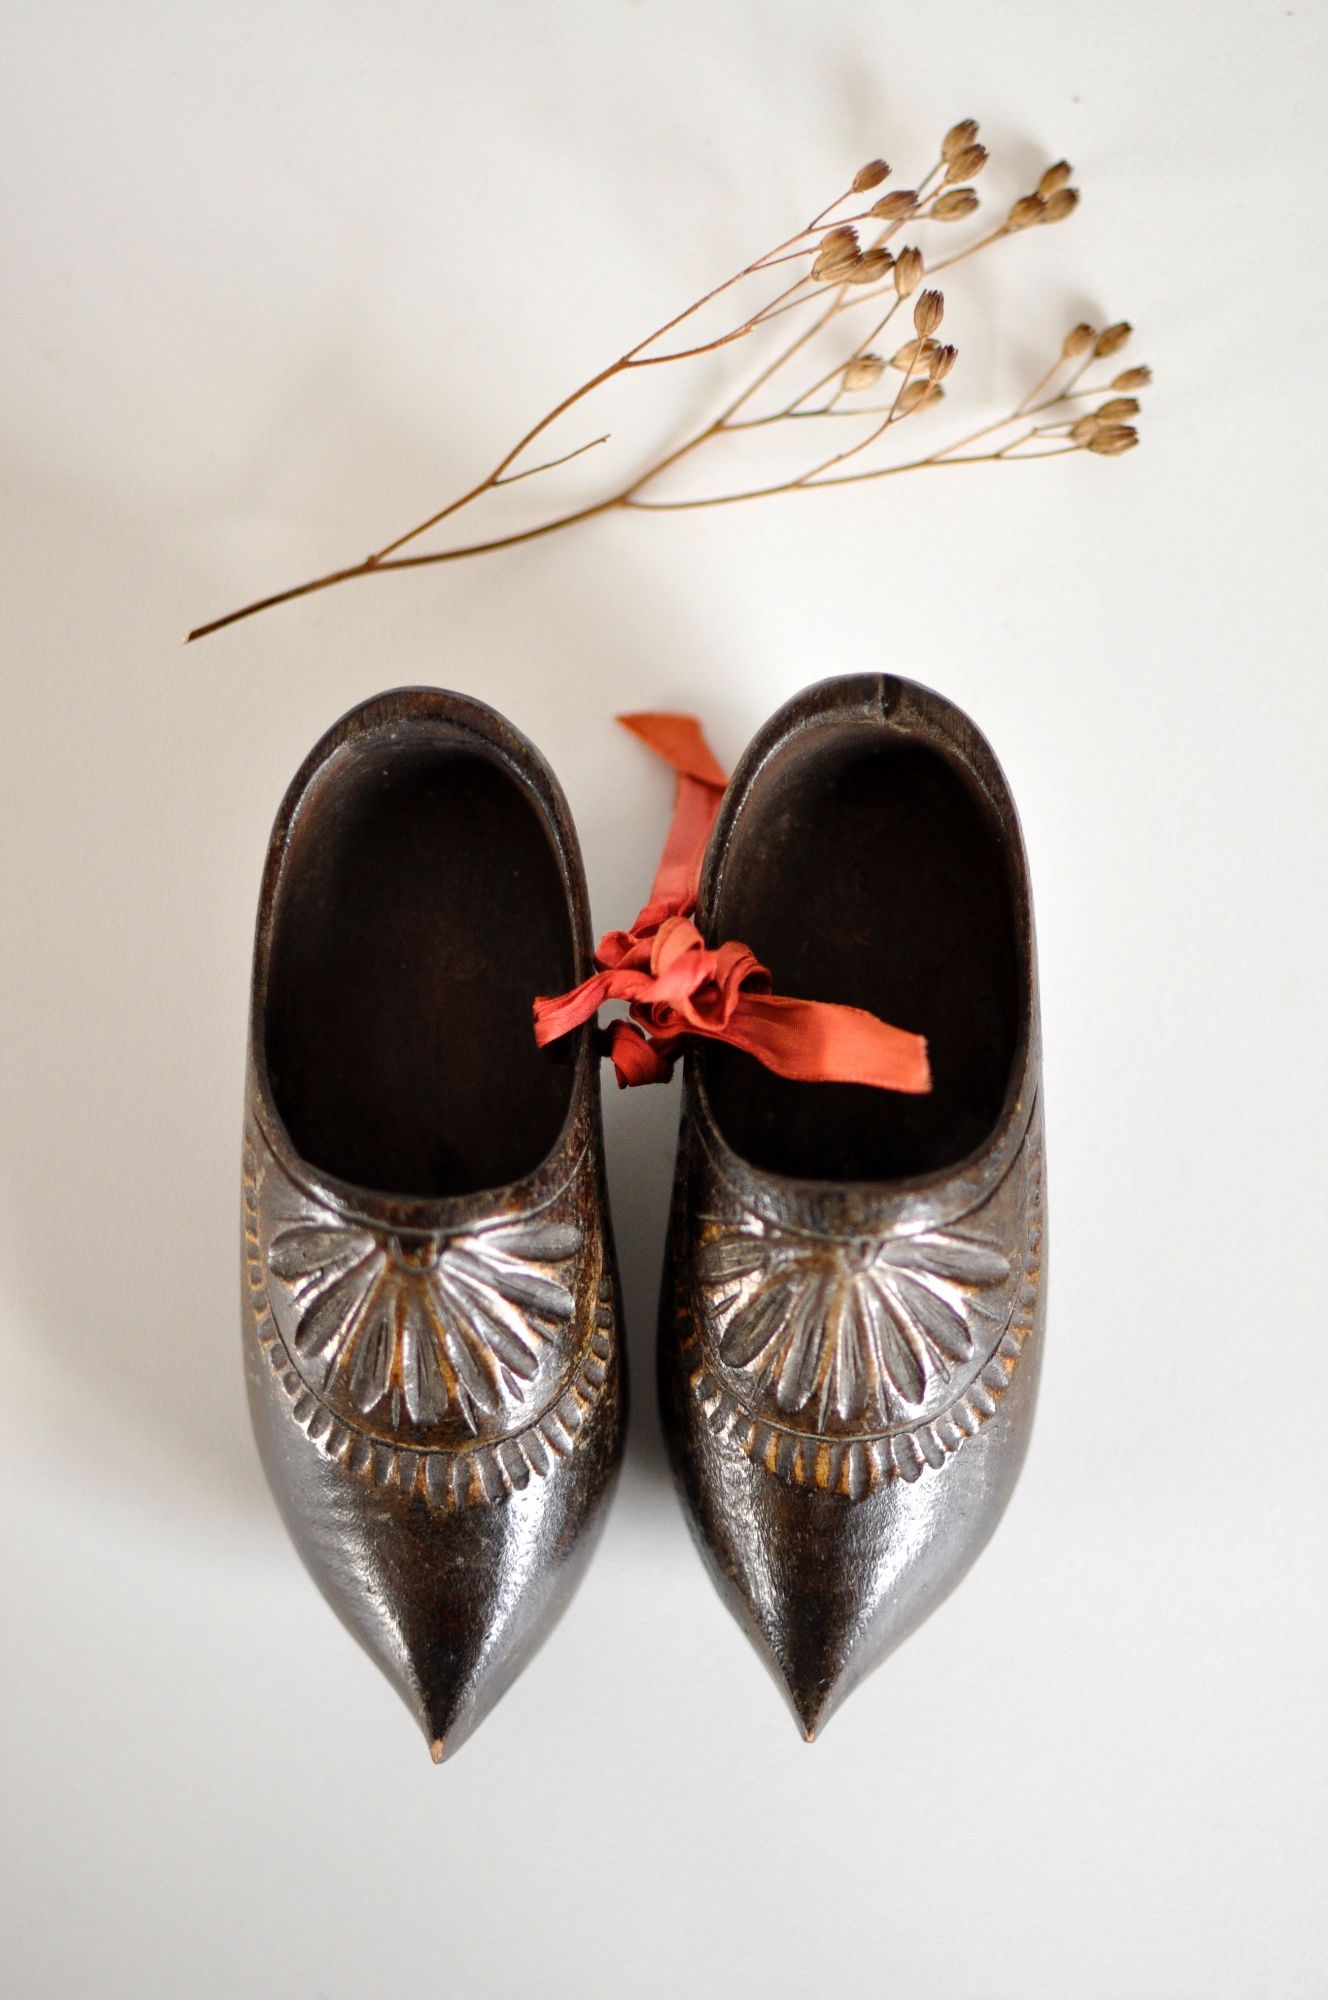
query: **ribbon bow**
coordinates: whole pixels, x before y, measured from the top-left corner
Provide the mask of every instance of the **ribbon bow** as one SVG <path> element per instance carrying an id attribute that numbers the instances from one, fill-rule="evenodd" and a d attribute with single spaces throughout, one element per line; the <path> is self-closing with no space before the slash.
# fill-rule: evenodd
<path id="1" fill-rule="evenodd" d="M 631 1020 L 612 1023 L 607 1049 L 621 1087 L 666 1081 L 687 1034 L 707 1037 L 744 1050 L 778 1075 L 805 1082 L 849 1082 L 914 1094 L 928 1093 L 931 1085 L 925 1038 L 894 1027 L 858 1008 L 773 994 L 769 973 L 746 945 L 730 941 L 711 949 L 692 921 L 708 837 L 728 782 L 693 716 L 637 713 L 618 719 L 674 768 L 678 778 L 674 814 L 649 899 L 629 931 L 607 931 L 596 946 L 594 975 L 562 996 L 537 998 L 534 1003 L 535 1039 L 543 1047 L 583 1025 L 610 999 L 628 1002 Z"/>

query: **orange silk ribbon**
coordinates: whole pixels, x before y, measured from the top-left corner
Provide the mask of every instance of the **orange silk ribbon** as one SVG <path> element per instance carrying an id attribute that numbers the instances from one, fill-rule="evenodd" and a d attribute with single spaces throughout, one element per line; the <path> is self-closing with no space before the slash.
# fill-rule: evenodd
<path id="1" fill-rule="evenodd" d="M 770 975 L 746 946 L 730 941 L 710 950 L 692 921 L 707 841 L 728 781 L 693 716 L 636 713 L 618 719 L 674 768 L 678 778 L 674 815 L 648 903 L 628 931 L 609 931 L 599 941 L 595 955 L 596 973 L 569 993 L 534 1000 L 535 1040 L 543 1047 L 585 1023 L 609 1000 L 627 1001 L 632 1019 L 611 1024 L 607 1049 L 621 1086 L 667 1081 L 685 1035 L 705 1036 L 744 1050 L 780 1076 L 804 1082 L 847 1082 L 920 1095 L 931 1090 L 926 1040 L 854 1007 L 772 994 Z"/>

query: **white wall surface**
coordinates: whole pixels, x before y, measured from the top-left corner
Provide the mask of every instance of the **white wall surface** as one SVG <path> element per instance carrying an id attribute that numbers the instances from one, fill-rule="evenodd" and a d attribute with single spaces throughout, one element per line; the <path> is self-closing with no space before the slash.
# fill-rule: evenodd
<path id="1" fill-rule="evenodd" d="M 1324 1994 L 1324 1332 L 1324 653 L 1323 9 L 1305 3 L 896 5 L 790 0 L 321 0 L 10 4 L 0 87 L 0 556 L 3 578 L 3 1534 L 2 1989 L 16 2000 L 224 2000 L 430 1992 L 461 2000 L 826 1992 L 839 2000 Z M 1035 1444 L 1009 1517 L 970 1580 L 807 1747 L 699 1565 L 668 1481 L 652 1400 L 653 1312 L 677 1103 L 671 1090 L 608 1097 L 609 1139 L 637 1389 L 625 1478 L 589 1580 L 548 1646 L 453 1764 L 434 1770 L 403 1708 L 325 1608 L 285 1540 L 250 1445 L 239 1362 L 235 1233 L 244 1019 L 252 910 L 272 810 L 310 743 L 352 701 L 404 681 L 456 685 L 497 704 L 544 748 L 580 823 L 599 926 L 628 920 L 644 896 L 669 791 L 610 720 L 620 707 L 696 707 L 730 760 L 775 704 L 823 673 L 869 667 L 928 679 L 971 710 L 1002 755 L 1024 818 L 1038 898 L 1047 1045 L 1052 1311 Z M 1156 376 L 1141 449 L 1121 461 L 987 468 L 709 514 L 609 519 L 519 552 L 324 594 L 184 651 L 179 634 L 243 598 L 360 555 L 462 488 L 564 391 L 804 216 L 875 152 L 906 182 L 952 118 L 979 115 L 1006 194 L 1064 151 L 1086 196 L 1079 216 L 976 265 L 946 317 L 975 407 L 993 407 L 1077 318 L 1129 317 Z M 729 364 L 610 413 L 628 456 L 700 412 Z M 593 461 L 519 492 L 534 510 L 598 477 Z"/>

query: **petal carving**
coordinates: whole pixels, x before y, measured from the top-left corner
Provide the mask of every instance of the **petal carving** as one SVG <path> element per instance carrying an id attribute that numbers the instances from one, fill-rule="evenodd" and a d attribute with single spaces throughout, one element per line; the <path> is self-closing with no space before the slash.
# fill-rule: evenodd
<path id="1" fill-rule="evenodd" d="M 953 1234 L 931 1232 L 918 1235 L 892 1239 L 882 1247 L 881 1260 L 893 1267 L 928 1273 L 962 1283 L 985 1286 L 1001 1282 L 1009 1276 L 1010 1266 L 1008 1258 L 992 1245 Z"/>
<path id="2" fill-rule="evenodd" d="M 369 1308 L 355 1341 L 349 1377 L 349 1388 L 354 1405 L 365 1415 L 371 1414 L 387 1393 L 396 1340 L 394 1296 L 390 1288 L 382 1288 Z"/>
<path id="3" fill-rule="evenodd" d="M 831 1372 L 828 1386 L 828 1407 L 843 1420 L 850 1420 L 863 1414 L 868 1398 L 867 1378 L 870 1348 L 862 1321 L 862 1304 L 859 1285 L 839 1288 L 831 1326 L 827 1328 L 827 1341 L 831 1343 Z"/>
<path id="4" fill-rule="evenodd" d="M 822 1367 L 825 1330 L 826 1286 L 814 1281 L 789 1294 L 790 1287 L 785 1290 L 786 1307 L 784 1321 L 785 1347 L 775 1389 L 776 1400 L 781 1408 L 791 1411 L 805 1407 L 815 1391 Z"/>
<path id="5" fill-rule="evenodd" d="M 295 1334 L 296 1349 L 302 1356 L 328 1356 L 329 1367 L 334 1365 L 371 1281 L 371 1262 L 367 1258 L 343 1272 L 306 1302 L 300 1314 Z"/>
<path id="6" fill-rule="evenodd" d="M 882 1373 L 901 1401 L 914 1406 L 920 1405 L 926 1394 L 925 1349 L 905 1316 L 896 1313 L 893 1299 L 874 1274 L 864 1290 Z"/>
<path id="7" fill-rule="evenodd" d="M 418 1293 L 412 1290 L 405 1294 L 399 1334 L 402 1387 L 407 1410 L 416 1424 L 433 1422 L 447 1410 L 449 1398 L 441 1367 L 433 1324 Z"/>
<path id="8" fill-rule="evenodd" d="M 567 1286 L 543 1275 L 516 1261 L 499 1255 L 478 1255 L 472 1249 L 456 1245 L 445 1252 L 445 1263 L 457 1275 L 512 1302 L 553 1321 L 564 1322 L 573 1317 L 576 1301 Z"/>
<path id="9" fill-rule="evenodd" d="M 501 1404 L 495 1359 L 482 1336 L 475 1332 L 465 1300 L 443 1281 L 437 1284 L 435 1304 L 442 1347 L 459 1384 L 477 1408 L 488 1414 L 495 1414 Z"/>
<path id="10" fill-rule="evenodd" d="M 717 1284 L 747 1277 L 763 1269 L 769 1257 L 769 1245 L 763 1236 L 746 1233 L 714 1237 L 704 1245 L 698 1257 L 698 1270 L 702 1283 Z"/>
<path id="11" fill-rule="evenodd" d="M 970 1359 L 974 1351 L 973 1338 L 962 1310 L 924 1282 L 900 1272 L 890 1280 L 890 1290 L 912 1323 L 927 1341 L 951 1361 L 962 1362 Z"/>
<path id="12" fill-rule="evenodd" d="M 494 1357 L 505 1368 L 522 1381 L 531 1381 L 538 1372 L 538 1356 L 532 1344 L 531 1330 L 513 1313 L 510 1323 L 489 1307 L 489 1303 L 476 1295 L 469 1309 Z"/>
<path id="13" fill-rule="evenodd" d="M 280 1231 L 274 1236 L 268 1254 L 269 1268 L 279 1277 L 291 1282 L 362 1259 L 374 1249 L 374 1238 L 367 1232 L 317 1224 L 295 1224 Z"/>
<path id="14" fill-rule="evenodd" d="M 483 1252 L 494 1248 L 507 1257 L 542 1263 L 563 1263 L 576 1255 L 582 1244 L 582 1231 L 575 1224 L 545 1223 L 507 1225 L 487 1231 L 473 1241 Z"/>
<path id="15" fill-rule="evenodd" d="M 781 1332 L 786 1312 L 786 1302 L 781 1288 L 772 1286 L 757 1293 L 754 1299 L 733 1316 L 721 1340 L 720 1351 L 723 1359 L 735 1368 L 747 1368 L 764 1356 Z"/>

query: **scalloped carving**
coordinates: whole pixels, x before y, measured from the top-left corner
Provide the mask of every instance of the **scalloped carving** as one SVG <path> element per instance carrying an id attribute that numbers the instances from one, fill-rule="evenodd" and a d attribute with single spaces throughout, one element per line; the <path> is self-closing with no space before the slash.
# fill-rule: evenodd
<path id="1" fill-rule="evenodd" d="M 1000 1186 L 972 1214 L 940 1227 L 851 1240 L 832 1239 L 742 1214 L 704 1220 L 689 1280 L 684 1257 L 675 1256 L 674 1310 L 687 1378 L 707 1423 L 765 1469 L 788 1483 L 858 1499 L 897 1477 L 911 1482 L 938 1468 L 995 1414 L 1035 1324 L 1040 1286 L 1042 1147 L 1037 1106 L 1022 1148 Z"/>
<path id="2" fill-rule="evenodd" d="M 606 1388 L 617 1378 L 613 1286 L 606 1272 L 585 1270 L 586 1245 L 574 1210 L 503 1219 L 463 1233 L 402 1239 L 330 1210 L 289 1179 L 255 1130 L 246 1137 L 243 1173 L 244 1227 L 248 1301 L 255 1337 L 298 1427 L 319 1452 L 375 1486 L 420 1497 L 437 1509 L 492 1503 L 521 1490 L 575 1451 Z M 576 1171 L 556 1207 L 575 1196 Z M 592 1285 L 592 1309 L 577 1305 Z"/>

